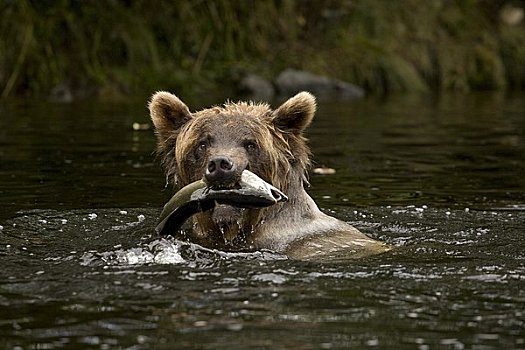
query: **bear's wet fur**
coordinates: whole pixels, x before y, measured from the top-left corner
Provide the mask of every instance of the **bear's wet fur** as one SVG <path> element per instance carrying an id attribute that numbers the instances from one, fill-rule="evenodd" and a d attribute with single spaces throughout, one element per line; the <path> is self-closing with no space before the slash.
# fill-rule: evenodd
<path id="1" fill-rule="evenodd" d="M 284 253 L 292 257 L 308 258 L 343 251 L 356 257 L 378 253 L 388 250 L 387 246 L 366 236 L 350 225 L 323 213 L 304 189 L 307 179 L 307 171 L 310 164 L 310 152 L 303 134 L 304 130 L 310 125 L 316 111 L 315 97 L 307 92 L 302 92 L 289 99 L 273 111 L 268 104 L 248 102 L 228 103 L 192 113 L 180 99 L 171 93 L 161 91 L 154 94 L 149 104 L 150 115 L 155 126 L 158 141 L 157 150 L 167 177 L 179 188 L 204 178 L 211 187 L 226 188 L 235 186 L 246 168 L 288 195 L 289 201 L 266 208 L 258 209 L 245 209 L 222 205 L 217 206 L 212 210 L 194 215 L 192 232 L 188 235 L 189 240 L 207 247 L 232 250 L 268 249 Z"/>

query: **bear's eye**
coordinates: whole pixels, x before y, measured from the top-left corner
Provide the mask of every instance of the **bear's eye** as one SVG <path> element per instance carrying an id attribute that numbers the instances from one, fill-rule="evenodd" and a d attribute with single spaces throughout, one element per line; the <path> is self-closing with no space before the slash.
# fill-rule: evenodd
<path id="1" fill-rule="evenodd" d="M 245 140 L 243 144 L 244 148 L 249 152 L 255 152 L 258 148 L 257 144 L 255 141 L 251 140 Z"/>
<path id="2" fill-rule="evenodd" d="M 205 151 L 207 148 L 208 147 L 207 142 L 203 141 L 198 144 L 197 150 L 203 152 L 201 151 Z"/>
<path id="3" fill-rule="evenodd" d="M 198 159 L 199 159 L 204 156 L 205 153 L 208 148 L 208 142 L 204 141 L 202 141 L 198 143 L 194 153 L 195 158 Z"/>

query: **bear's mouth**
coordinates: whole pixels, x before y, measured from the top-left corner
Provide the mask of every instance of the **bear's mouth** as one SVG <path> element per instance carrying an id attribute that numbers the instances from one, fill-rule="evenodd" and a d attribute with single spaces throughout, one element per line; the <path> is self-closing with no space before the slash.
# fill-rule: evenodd
<path id="1" fill-rule="evenodd" d="M 213 221 L 216 225 L 218 230 L 222 236 L 225 243 L 231 243 L 238 237 L 241 232 L 244 225 L 244 213 L 247 209 L 235 207 L 228 205 L 217 205 L 213 210 L 211 217 Z"/>

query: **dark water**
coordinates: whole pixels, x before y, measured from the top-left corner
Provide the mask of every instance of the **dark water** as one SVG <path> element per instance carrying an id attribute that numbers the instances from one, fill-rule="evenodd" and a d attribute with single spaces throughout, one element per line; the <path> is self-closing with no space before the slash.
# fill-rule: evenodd
<path id="1" fill-rule="evenodd" d="M 370 99 L 351 103 L 321 103 L 316 119 L 309 132 L 315 163 L 337 169 L 332 176 L 311 175 L 310 192 L 325 211 L 352 223 L 371 236 L 397 246 L 388 254 L 355 261 L 311 262 L 293 261 L 270 251 L 238 254 L 220 252 L 154 236 L 153 229 L 162 204 L 171 195 L 152 153 L 155 141 L 151 131 L 132 131 L 132 122 L 148 122 L 143 101 L 123 105 L 92 103 L 65 105 L 10 103 L 0 107 L 0 263 L 0 344 L 2 349 L 314 349 L 377 348 L 394 349 L 525 349 L 525 96 L 476 95 L 449 97 L 398 97 L 382 101 Z"/>

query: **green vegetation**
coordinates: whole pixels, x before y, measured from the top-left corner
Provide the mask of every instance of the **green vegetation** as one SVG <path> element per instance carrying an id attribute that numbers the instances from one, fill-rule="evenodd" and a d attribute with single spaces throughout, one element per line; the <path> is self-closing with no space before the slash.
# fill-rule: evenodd
<path id="1" fill-rule="evenodd" d="M 47 95 L 55 86 L 67 86 L 77 94 L 108 96 L 149 92 L 160 89 L 167 89 L 188 95 L 230 86 L 233 78 L 242 72 L 255 72 L 270 79 L 284 68 L 292 67 L 343 79 L 362 86 L 372 93 L 386 93 L 394 91 L 520 89 L 525 88 L 525 25 L 523 20 L 511 24 L 501 19 L 502 11 L 513 8 L 518 17 L 524 3 L 501 0 L 355 0 L 351 1 L 301 0 L 242 1 L 216 0 L 156 1 L 134 0 L 2 0 L 0 28 L 0 93 L 2 97 L 17 95 Z"/>

